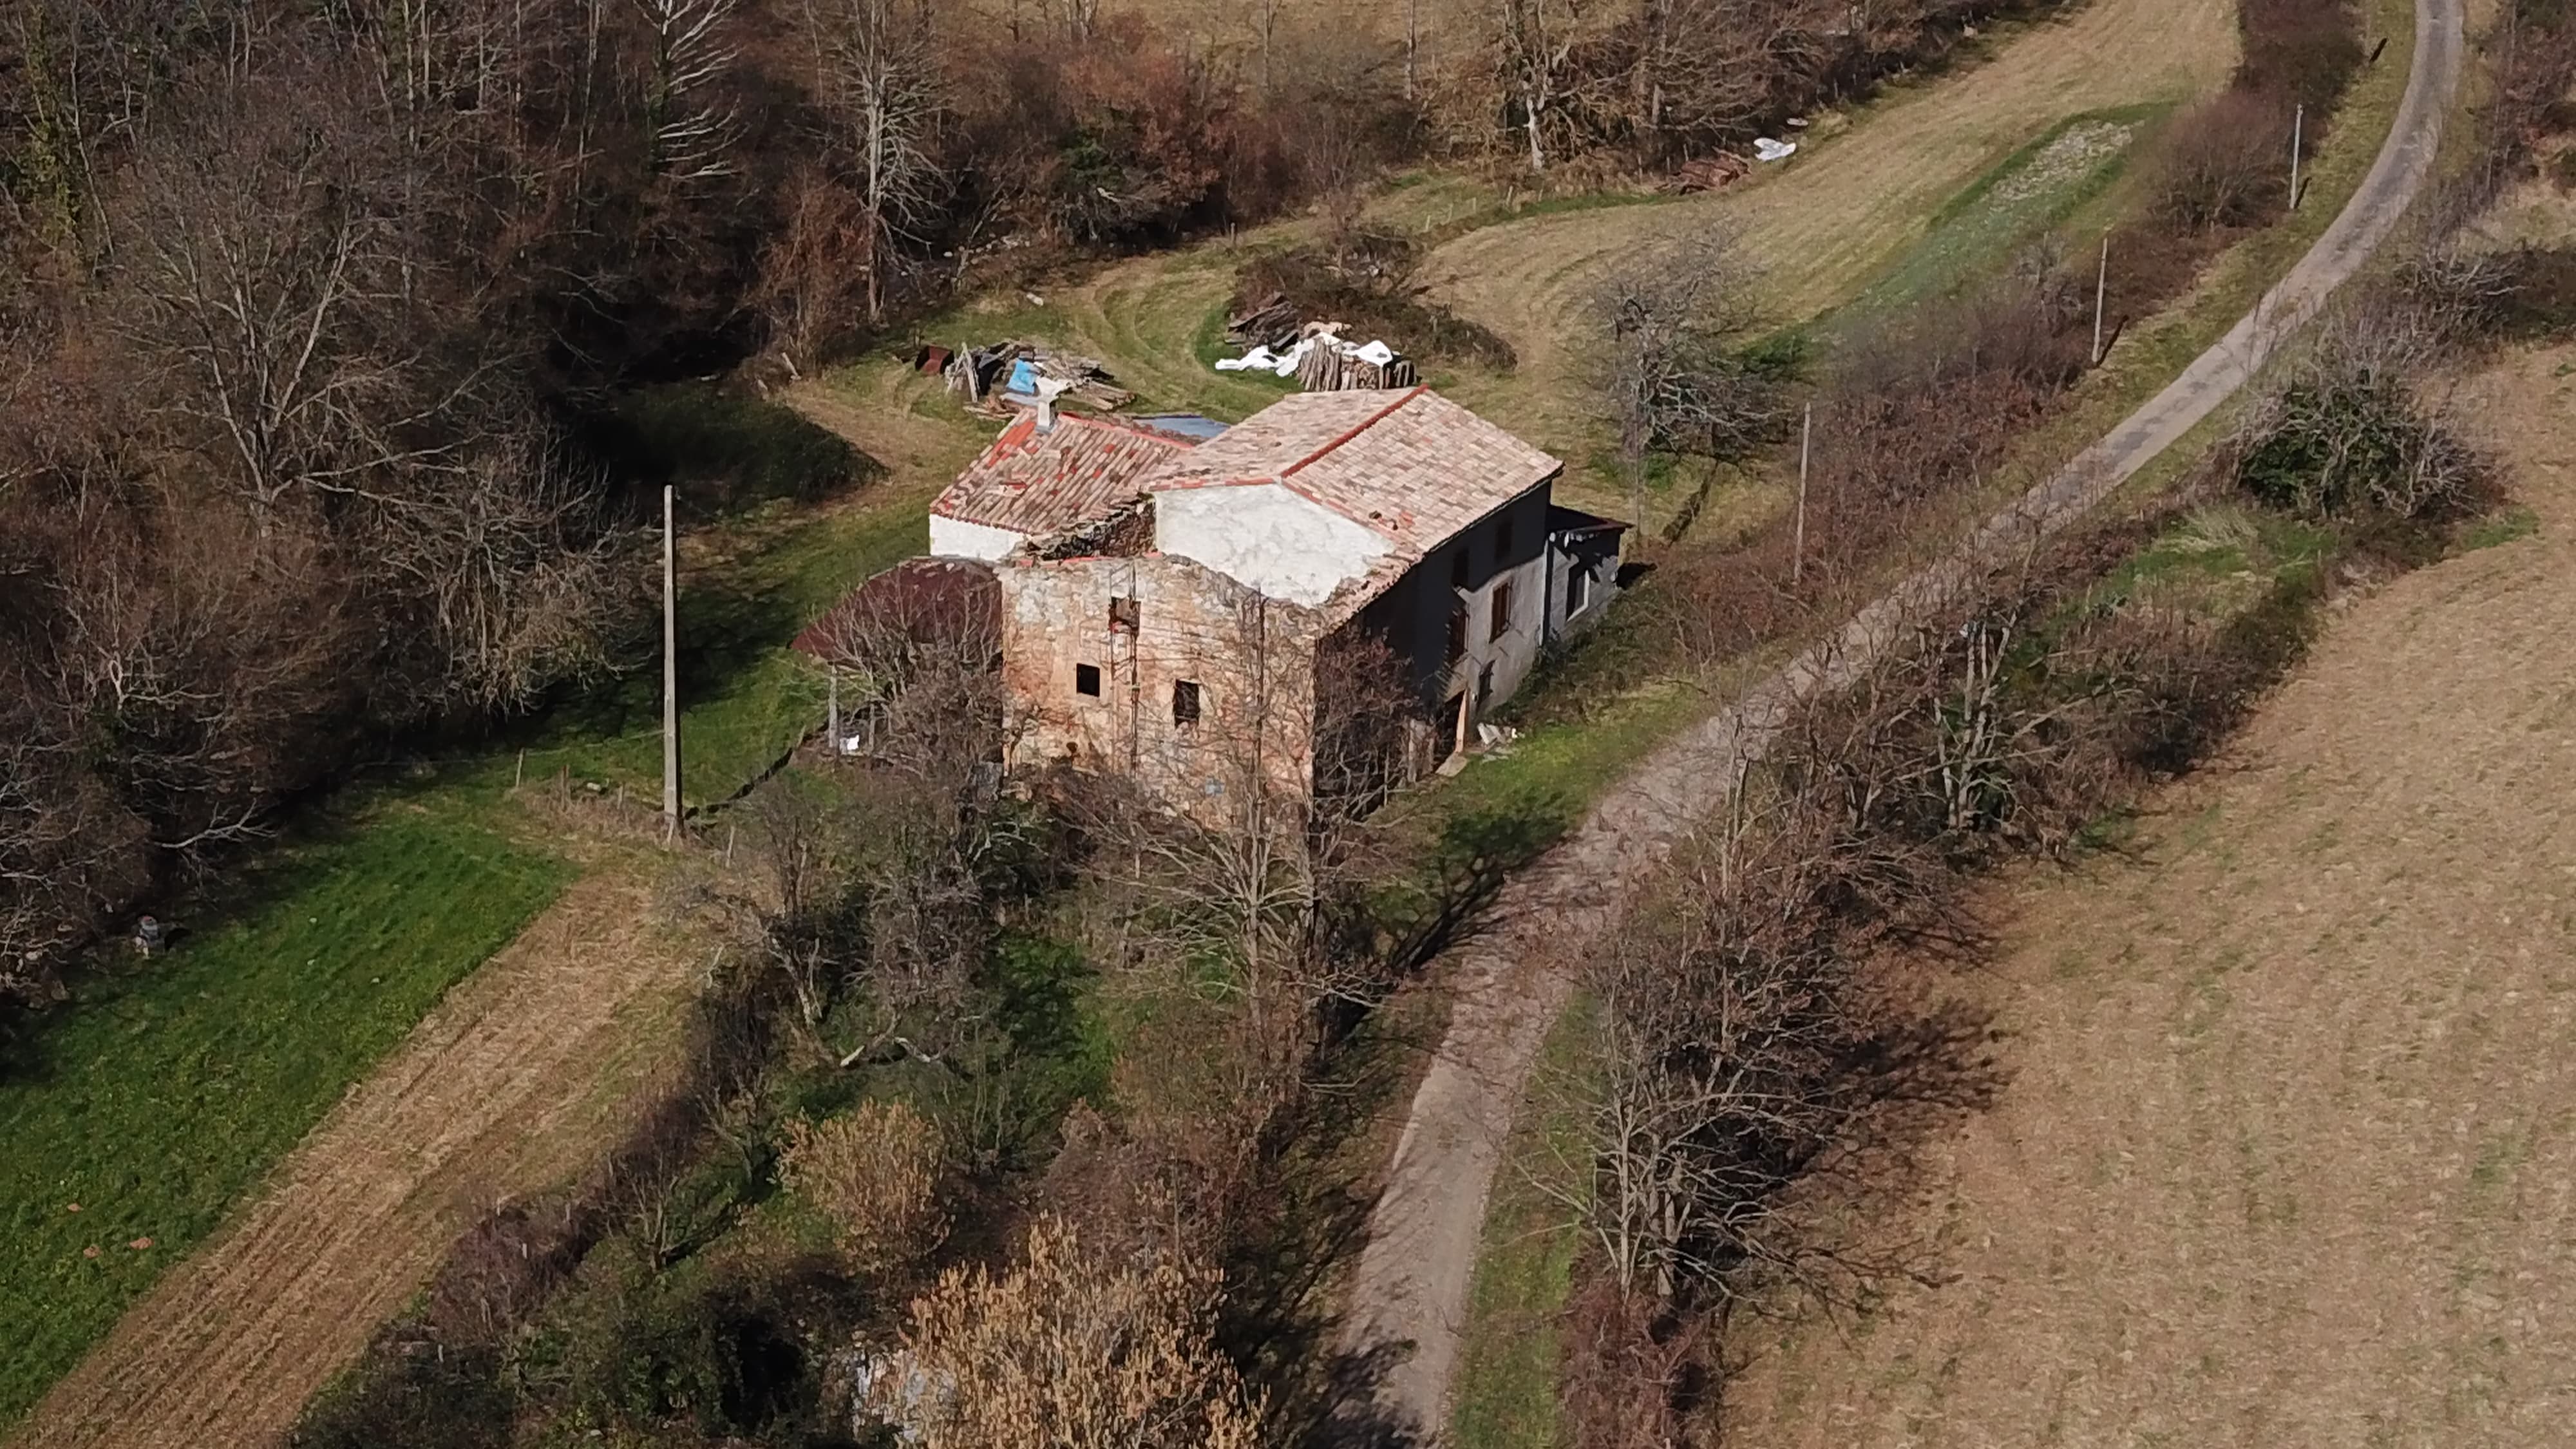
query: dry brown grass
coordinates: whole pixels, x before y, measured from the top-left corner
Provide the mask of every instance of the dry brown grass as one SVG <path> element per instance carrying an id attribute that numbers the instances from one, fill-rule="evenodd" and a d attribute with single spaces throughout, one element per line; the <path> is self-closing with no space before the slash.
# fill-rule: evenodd
<path id="1" fill-rule="evenodd" d="M 1921 1218 L 1945 1286 L 1901 1292 L 1848 1334 L 1813 1324 L 1760 1345 L 1730 1391 L 1735 1441 L 1777 1446 L 1854 1444 L 2549 1444 L 2564 1439 L 2564 1365 L 2576 1347 L 2576 1204 L 2576 1076 L 2562 1047 L 2576 1014 L 2575 815 L 2563 785 L 2576 767 L 2576 596 L 2564 588 L 2576 542 L 2576 348 L 2513 355 L 2463 389 L 2539 522 L 2539 535 L 2462 555 L 2358 600 L 2217 769 L 2158 803 L 2130 860 L 2008 891 L 2002 961 L 1988 982 L 2014 1078 L 2000 1104 L 1941 1147 Z"/>

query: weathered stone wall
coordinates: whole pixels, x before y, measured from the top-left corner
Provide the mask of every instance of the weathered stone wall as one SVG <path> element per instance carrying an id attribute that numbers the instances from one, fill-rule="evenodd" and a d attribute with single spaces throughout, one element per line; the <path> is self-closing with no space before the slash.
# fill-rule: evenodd
<path id="1" fill-rule="evenodd" d="M 1230 815 L 1256 789 L 1302 796 L 1311 782 L 1315 616 L 1308 610 L 1263 597 L 1188 559 L 1151 556 L 1007 562 L 997 567 L 1002 587 L 1002 657 L 1016 769 L 1058 762 L 1129 775 L 1172 807 L 1208 819 Z M 1197 720 L 1177 719 L 1176 690 L 1195 684 Z M 1133 600 L 1133 614 L 1112 608 L 1117 600 Z"/>

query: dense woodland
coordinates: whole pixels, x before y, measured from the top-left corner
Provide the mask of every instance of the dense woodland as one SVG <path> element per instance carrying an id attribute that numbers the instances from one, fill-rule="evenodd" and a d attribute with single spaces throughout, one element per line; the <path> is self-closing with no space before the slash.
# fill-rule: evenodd
<path id="1" fill-rule="evenodd" d="M 1672 0 L 1408 8 L 1404 25 L 1350 26 L 1324 8 L 1274 3 L 1214 25 L 1081 0 L 83 0 L 9 0 L 0 25 L 0 847 L 0 992 L 43 996 L 65 952 L 235 844 L 388 735 L 492 718 L 562 685 L 634 662 L 633 501 L 586 423 L 628 385 L 773 358 L 825 359 L 957 288 L 1273 214 L 1425 154 L 1519 170 L 1656 168 L 1945 49 L 1972 7 Z"/>

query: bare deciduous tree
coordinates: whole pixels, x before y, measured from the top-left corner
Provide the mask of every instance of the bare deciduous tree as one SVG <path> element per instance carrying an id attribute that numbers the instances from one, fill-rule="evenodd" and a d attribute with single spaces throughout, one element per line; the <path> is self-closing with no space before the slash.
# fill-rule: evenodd
<path id="1" fill-rule="evenodd" d="M 1672 241 L 1648 250 L 1605 281 L 1597 305 L 1607 320 L 1607 403 L 1619 427 L 1621 459 L 1630 476 L 1640 528 L 1646 524 L 1644 488 L 1647 459 L 1655 451 L 1691 452 L 1719 460 L 1738 459 L 1775 435 L 1788 413 L 1780 387 L 1750 370 L 1733 352 L 1758 316 L 1753 304 L 1758 279 L 1729 234 L 1719 232 Z"/>
<path id="2" fill-rule="evenodd" d="M 860 263 L 864 268 L 869 321 L 883 317 L 885 272 L 894 259 L 897 237 L 927 214 L 937 173 L 931 141 L 946 100 L 936 49 L 934 11 L 927 0 L 804 0 L 803 23 L 811 50 L 814 91 L 832 121 L 834 150 L 846 156 L 856 176 Z"/>
<path id="3" fill-rule="evenodd" d="M 724 89 L 741 54 L 730 32 L 739 0 L 630 0 L 647 36 L 644 118 L 646 164 L 651 171 L 684 186 L 731 174 L 736 168 L 731 152 L 743 133 L 740 117 Z"/>

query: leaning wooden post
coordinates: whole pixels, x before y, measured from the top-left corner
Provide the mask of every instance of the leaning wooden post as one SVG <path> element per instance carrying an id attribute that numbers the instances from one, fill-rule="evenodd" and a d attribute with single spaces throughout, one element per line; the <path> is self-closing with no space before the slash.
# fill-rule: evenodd
<path id="1" fill-rule="evenodd" d="M 2103 332 L 2107 277 L 2108 233 L 2102 239 L 2097 275 L 2096 303 L 2090 365 L 2099 366 L 2103 359 Z"/>
<path id="2" fill-rule="evenodd" d="M 2304 107 L 2302 103 L 2294 109 L 2294 127 L 2290 177 L 2289 208 L 2295 210 L 2299 202 L 2300 186 L 2301 152 L 2303 148 L 2303 117 Z"/>
<path id="3" fill-rule="evenodd" d="M 1807 503 L 1812 427 L 1812 400 L 1803 406 L 1799 476 L 1793 535 L 1793 585 L 1801 580 L 1803 571 L 1803 544 Z"/>
<path id="4" fill-rule="evenodd" d="M 666 842 L 675 838 L 682 814 L 679 729 L 676 677 L 676 569 L 674 536 L 675 486 L 665 483 L 662 565 L 663 579 L 663 811 L 666 822 Z"/>
<path id="5" fill-rule="evenodd" d="M 842 731 L 838 697 L 838 671 L 836 665 L 826 664 L 829 681 L 827 709 L 827 730 L 828 752 L 835 760 L 842 754 Z"/>

